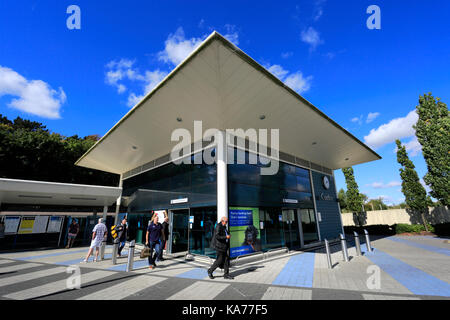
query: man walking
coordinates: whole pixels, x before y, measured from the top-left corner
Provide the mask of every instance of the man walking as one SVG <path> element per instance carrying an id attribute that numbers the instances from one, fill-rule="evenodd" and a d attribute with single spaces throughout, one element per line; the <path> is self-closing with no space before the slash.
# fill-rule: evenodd
<path id="1" fill-rule="evenodd" d="M 100 248 L 104 239 L 107 235 L 107 229 L 104 223 L 105 223 L 105 219 L 101 218 L 98 220 L 98 224 L 94 227 L 93 231 L 91 244 L 90 248 L 86 257 L 83 261 L 86 264 L 95 247 L 96 251 L 94 261 L 94 262 L 98 261 L 99 248 Z"/>
<path id="2" fill-rule="evenodd" d="M 166 215 L 163 224 L 162 222 L 163 230 L 163 236 L 161 239 L 161 246 L 159 252 L 158 261 L 164 261 L 163 254 L 166 244 L 169 238 L 169 220 L 167 216 Z"/>
<path id="3" fill-rule="evenodd" d="M 229 261 L 230 259 L 228 255 L 229 243 L 231 235 L 229 233 L 227 229 L 228 217 L 222 217 L 220 223 L 218 223 L 215 229 L 212 244 L 216 250 L 217 256 L 215 261 L 208 271 L 208 275 L 210 279 L 214 279 L 213 272 L 218 267 L 224 267 L 224 279 L 228 279 L 230 280 L 235 279 L 229 275 Z"/>
<path id="4" fill-rule="evenodd" d="M 119 233 L 120 231 L 119 238 L 119 243 L 118 254 L 119 258 L 121 256 L 121 252 L 125 246 L 127 237 L 127 218 L 125 217 L 122 221 L 118 228 Z"/>

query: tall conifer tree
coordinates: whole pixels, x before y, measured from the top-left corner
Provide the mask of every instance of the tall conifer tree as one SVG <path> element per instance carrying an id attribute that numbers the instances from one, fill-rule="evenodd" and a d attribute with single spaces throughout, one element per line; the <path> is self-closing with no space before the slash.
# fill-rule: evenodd
<path id="1" fill-rule="evenodd" d="M 428 171 L 424 178 L 425 183 L 430 187 L 432 196 L 440 201 L 443 206 L 450 206 L 450 118 L 448 109 L 446 104 L 441 102 L 439 98 L 434 98 L 430 93 L 419 97 L 419 105 L 415 107 L 419 118 L 414 127 L 418 141 L 421 145 L 424 158 L 426 162 Z"/>
<path id="2" fill-rule="evenodd" d="M 401 144 L 400 140 L 396 139 L 397 149 L 397 159 L 398 163 L 403 167 L 399 169 L 402 182 L 402 192 L 404 195 L 406 204 L 415 212 L 420 214 L 425 228 L 427 232 L 428 230 L 427 225 L 424 214 L 428 211 L 428 201 L 426 191 L 420 182 L 418 175 L 416 171 L 413 162 L 409 158 L 407 154 L 405 146 Z"/>

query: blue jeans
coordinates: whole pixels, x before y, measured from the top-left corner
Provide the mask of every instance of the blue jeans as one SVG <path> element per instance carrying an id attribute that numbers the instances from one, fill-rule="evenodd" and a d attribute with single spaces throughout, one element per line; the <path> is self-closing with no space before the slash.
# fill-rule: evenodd
<path id="1" fill-rule="evenodd" d="M 121 251 L 122 251 L 126 243 L 125 239 L 123 242 L 122 240 L 119 244 L 118 253 L 119 257 L 121 255 Z"/>
<path id="2" fill-rule="evenodd" d="M 158 257 L 160 249 L 160 245 L 159 241 L 150 241 L 149 246 L 150 250 L 148 258 L 149 265 L 151 265 L 156 266 L 155 261 L 156 258 Z"/>
<path id="3" fill-rule="evenodd" d="M 166 242 L 165 240 L 161 240 L 160 250 L 159 251 L 158 260 L 161 260 L 163 257 L 163 252 Z"/>

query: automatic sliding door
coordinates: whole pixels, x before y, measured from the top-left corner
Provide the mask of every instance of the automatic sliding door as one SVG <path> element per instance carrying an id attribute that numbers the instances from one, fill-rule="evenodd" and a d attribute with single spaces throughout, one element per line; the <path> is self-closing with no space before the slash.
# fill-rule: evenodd
<path id="1" fill-rule="evenodd" d="M 171 211 L 171 253 L 187 252 L 189 244 L 189 209 L 183 209 L 181 210 L 177 210 Z"/>
<path id="2" fill-rule="evenodd" d="M 319 240 L 318 235 L 317 229 L 317 225 L 315 217 L 314 209 L 300 209 L 300 213 L 303 235 L 303 240 L 305 245 Z"/>
<path id="3" fill-rule="evenodd" d="M 291 249 L 300 248 L 300 232 L 299 225 L 297 217 L 297 209 L 282 209 L 282 219 L 283 221 L 286 246 Z"/>

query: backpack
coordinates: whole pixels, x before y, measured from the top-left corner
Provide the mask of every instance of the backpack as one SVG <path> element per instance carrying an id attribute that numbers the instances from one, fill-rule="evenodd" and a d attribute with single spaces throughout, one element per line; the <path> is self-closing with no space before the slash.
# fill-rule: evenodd
<path id="1" fill-rule="evenodd" d="M 122 229 L 121 225 L 113 225 L 111 228 L 111 235 L 113 239 L 116 239 L 119 235 L 123 228 Z"/>

